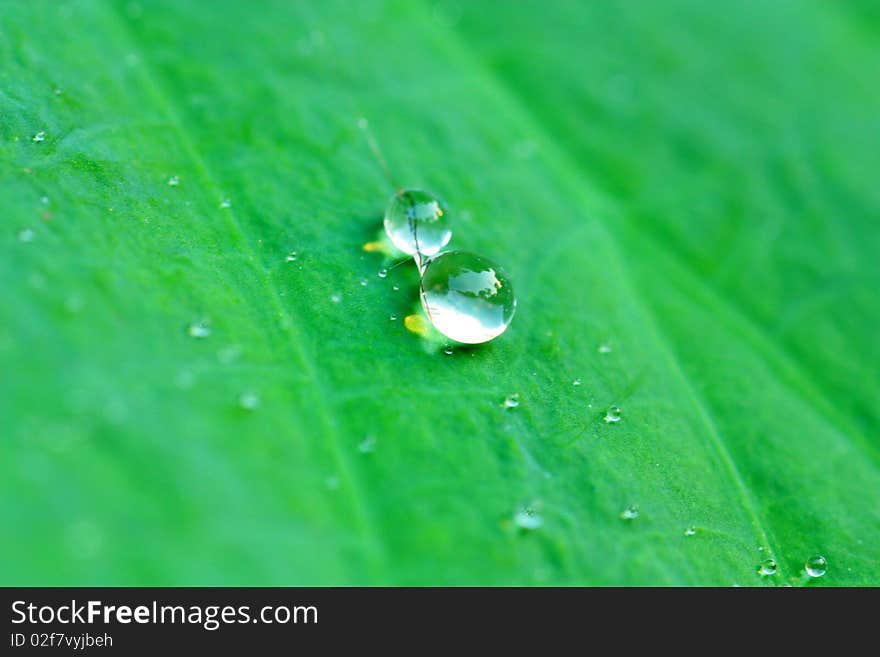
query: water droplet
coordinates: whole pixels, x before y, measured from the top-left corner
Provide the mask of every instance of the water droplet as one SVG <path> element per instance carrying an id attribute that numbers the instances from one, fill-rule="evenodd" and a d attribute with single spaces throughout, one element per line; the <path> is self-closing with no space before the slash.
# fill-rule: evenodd
<path id="1" fill-rule="evenodd" d="M 256 409 L 260 404 L 260 398 L 255 392 L 244 392 L 239 395 L 238 402 L 240 407 L 245 410 L 252 411 Z"/>
<path id="2" fill-rule="evenodd" d="M 453 355 L 454 351 L 453 347 L 449 345 L 446 345 L 444 349 L 444 353 L 447 355 Z"/>
<path id="3" fill-rule="evenodd" d="M 211 329 L 208 320 L 202 320 L 192 323 L 188 326 L 187 331 L 188 335 L 193 338 L 202 339 L 209 337 L 211 334 Z"/>
<path id="4" fill-rule="evenodd" d="M 286 261 L 289 262 L 293 262 L 297 260 L 298 255 L 296 251 L 290 251 L 286 257 Z"/>
<path id="5" fill-rule="evenodd" d="M 60 88 L 56 88 L 52 91 L 55 95 L 59 95 L 63 94 L 63 90 Z"/>
<path id="6" fill-rule="evenodd" d="M 582 384 L 582 382 L 580 378 L 576 378 L 578 379 L 574 379 L 572 383 L 573 386 L 581 386 Z"/>
<path id="7" fill-rule="evenodd" d="M 44 131 L 39 131 L 32 137 L 32 141 L 37 142 L 42 142 L 45 140 L 46 136 L 46 132 Z"/>
<path id="8" fill-rule="evenodd" d="M 24 243 L 28 243 L 32 242 L 35 238 L 35 231 L 30 228 L 25 228 L 20 230 L 18 234 L 18 238 L 19 242 Z"/>
<path id="9" fill-rule="evenodd" d="M 758 573 L 763 576 L 770 576 L 776 574 L 778 566 L 775 560 L 771 558 L 766 560 L 761 563 L 758 569 Z"/>
<path id="10" fill-rule="evenodd" d="M 170 186 L 178 186 L 180 182 L 180 181 L 179 177 L 175 175 L 173 175 L 168 179 L 167 184 Z"/>
<path id="11" fill-rule="evenodd" d="M 509 395 L 504 399 L 503 404 L 504 408 L 515 408 L 520 405 L 518 393 L 514 393 Z"/>
<path id="12" fill-rule="evenodd" d="M 441 201 L 428 192 L 412 189 L 399 191 L 389 200 L 384 219 L 385 231 L 392 242 L 398 249 L 409 255 L 420 254 L 424 256 L 435 256 L 449 241 L 451 237 L 449 214 Z"/>
<path id="13" fill-rule="evenodd" d="M 368 436 L 362 441 L 358 444 L 357 448 L 359 452 L 364 453 L 370 453 L 374 451 L 376 446 L 376 438 L 372 436 Z"/>
<path id="14" fill-rule="evenodd" d="M 219 205 L 220 209 L 226 209 L 230 208 L 232 204 L 230 199 L 226 198 L 221 201 Z"/>
<path id="15" fill-rule="evenodd" d="M 399 291 L 399 286 L 395 284 L 395 285 L 392 286 L 392 290 L 395 291 Z"/>
<path id="16" fill-rule="evenodd" d="M 632 505 L 620 512 L 620 518 L 627 521 L 635 519 L 639 517 L 639 511 L 637 505 Z"/>
<path id="17" fill-rule="evenodd" d="M 533 531 L 538 529 L 543 525 L 544 521 L 540 511 L 540 504 L 532 504 L 521 509 L 516 512 L 513 519 L 514 525 L 518 528 L 527 531 Z"/>
<path id="18" fill-rule="evenodd" d="M 332 294 L 330 298 L 331 302 L 337 304 L 341 302 L 341 296 L 338 294 Z"/>
<path id="19" fill-rule="evenodd" d="M 684 531 L 684 536 L 688 537 L 696 535 L 697 531 L 695 527 L 693 526 L 688 526 Z"/>
<path id="20" fill-rule="evenodd" d="M 598 347 L 598 352 L 601 353 L 609 353 L 612 351 L 612 347 L 609 344 L 605 343 L 607 344 L 603 344 Z"/>
<path id="21" fill-rule="evenodd" d="M 390 321 L 396 321 L 397 319 L 397 315 L 392 313 L 389 317 L 390 319 Z"/>
<path id="22" fill-rule="evenodd" d="M 40 198 L 40 202 L 44 205 L 49 205 L 50 201 L 49 197 L 47 196 L 43 196 Z"/>
<path id="23" fill-rule="evenodd" d="M 383 268 L 377 272 L 377 276 L 382 279 L 386 278 L 388 273 L 387 269 Z"/>
<path id="24" fill-rule="evenodd" d="M 620 407 L 615 405 L 609 406 L 603 419 L 607 423 L 615 423 L 621 421 L 622 411 Z"/>
<path id="25" fill-rule="evenodd" d="M 364 287 L 365 287 L 368 285 L 368 281 L 367 279 L 363 279 L 360 281 L 360 285 Z"/>
<path id="26" fill-rule="evenodd" d="M 499 336 L 506 330 L 514 316 L 517 304 L 512 285 L 497 265 L 480 256 L 460 251 L 450 251 L 428 261 L 422 276 L 421 301 L 427 315 L 437 330 L 455 341 L 468 344 L 479 344 Z"/>
<path id="27" fill-rule="evenodd" d="M 820 555 L 809 557 L 805 564 L 805 570 L 808 575 L 813 578 L 816 578 L 824 576 L 827 570 L 827 563 L 825 558 Z"/>

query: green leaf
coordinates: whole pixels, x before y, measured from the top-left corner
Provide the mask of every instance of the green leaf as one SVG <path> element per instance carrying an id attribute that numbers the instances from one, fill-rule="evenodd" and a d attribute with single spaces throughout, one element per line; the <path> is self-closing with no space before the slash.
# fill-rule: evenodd
<path id="1" fill-rule="evenodd" d="M 187 3 L 7 2 L 0 5 L 0 182 L 4 215 L 0 246 L 0 445 L 0 584 L 127 585 L 316 584 L 877 585 L 880 536 L 879 378 L 876 156 L 880 149 L 878 17 L 867 5 L 820 3 L 673 4 L 495 3 Z M 417 311 L 418 275 L 411 263 L 377 276 L 391 262 L 362 246 L 378 237 L 384 204 L 393 191 L 368 143 L 372 134 L 397 186 L 421 186 L 445 197 L 456 223 L 451 245 L 498 260 L 512 274 L 520 306 L 510 330 L 491 344 L 445 355 L 405 328 L 402 318 Z M 809 579 L 803 565 L 814 554 L 828 559 L 827 575 Z M 776 575 L 757 574 L 765 558 L 778 562 Z M 621 408 L 620 422 L 603 421 L 611 404 Z"/>

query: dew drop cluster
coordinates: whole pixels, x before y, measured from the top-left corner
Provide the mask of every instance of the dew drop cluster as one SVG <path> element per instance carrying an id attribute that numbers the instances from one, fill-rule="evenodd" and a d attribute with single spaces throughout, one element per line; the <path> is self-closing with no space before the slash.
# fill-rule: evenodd
<path id="1" fill-rule="evenodd" d="M 500 266 L 485 257 L 465 251 L 443 251 L 452 236 L 449 210 L 441 200 L 429 192 L 415 189 L 405 189 L 397 192 L 389 201 L 384 218 L 385 232 L 395 247 L 414 258 L 420 274 L 420 297 L 422 306 L 431 323 L 441 334 L 459 344 L 481 344 L 496 338 L 506 330 L 513 318 L 517 303 L 511 282 Z M 379 274 L 382 279 L 388 272 L 383 269 Z"/>

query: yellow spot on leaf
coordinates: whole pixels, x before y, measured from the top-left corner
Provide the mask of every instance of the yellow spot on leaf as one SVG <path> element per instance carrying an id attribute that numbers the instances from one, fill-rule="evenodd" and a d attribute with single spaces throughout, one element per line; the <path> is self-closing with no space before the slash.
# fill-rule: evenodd
<path id="1" fill-rule="evenodd" d="M 368 252 L 378 252 L 383 250 L 385 245 L 380 241 L 373 241 L 365 243 L 362 247 L 363 251 Z"/>
<path id="2" fill-rule="evenodd" d="M 406 329 L 423 337 L 427 336 L 429 329 L 428 321 L 420 314 L 412 314 L 405 317 L 404 322 Z"/>

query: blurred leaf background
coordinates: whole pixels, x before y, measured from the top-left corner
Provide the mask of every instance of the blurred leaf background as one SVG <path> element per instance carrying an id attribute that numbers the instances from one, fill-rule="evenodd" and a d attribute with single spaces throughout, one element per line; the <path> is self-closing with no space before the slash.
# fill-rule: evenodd
<path id="1" fill-rule="evenodd" d="M 880 523 L 878 232 L 880 127 L 880 14 L 871 2 L 327 2 L 11 1 L 0 4 L 0 432 L 0 583 L 7 585 L 298 585 L 315 584 L 876 585 Z M 388 261 L 361 246 L 375 238 L 392 190 L 357 123 L 366 118 L 399 186 L 421 186 L 445 197 L 456 225 L 452 245 L 498 259 L 514 277 L 520 309 L 508 333 L 486 347 L 446 354 L 428 349 L 400 320 L 417 309 L 417 276 L 409 264 L 377 277 Z M 827 575 L 809 579 L 803 565 L 814 554 L 828 559 Z M 602 421 L 612 403 L 623 409 L 620 423 Z M 756 572 L 767 558 L 778 564 L 773 576 Z"/>

